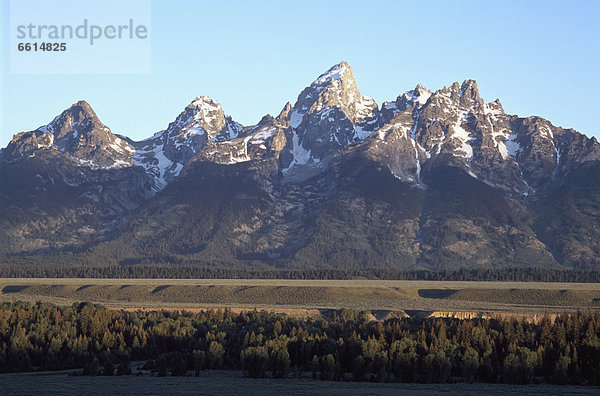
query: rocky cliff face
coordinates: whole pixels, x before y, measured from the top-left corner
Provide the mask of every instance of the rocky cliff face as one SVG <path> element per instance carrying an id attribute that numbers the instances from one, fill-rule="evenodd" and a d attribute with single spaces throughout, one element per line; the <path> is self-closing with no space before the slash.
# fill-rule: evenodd
<path id="1" fill-rule="evenodd" d="M 198 159 L 227 165 L 265 158 L 278 158 L 286 143 L 286 136 L 285 132 L 289 125 L 287 118 L 289 111 L 289 103 L 282 111 L 278 117 L 274 118 L 270 115 L 264 116 L 257 125 L 244 129 L 240 134 L 241 136 L 225 140 L 212 140 L 208 142 L 204 150 L 198 155 Z"/>
<path id="2" fill-rule="evenodd" d="M 600 179 L 600 145 L 596 140 L 538 117 L 523 118 L 505 113 L 499 101 L 483 102 L 475 81 L 469 80 L 433 92 L 419 85 L 380 107 L 358 90 L 351 67 L 344 61 L 325 72 L 300 93 L 294 106 L 288 103 L 277 117 L 266 115 L 258 124 L 244 127 L 225 115 L 220 104 L 209 97 L 198 97 L 187 106 L 166 129 L 139 143 L 111 133 L 86 102 L 77 102 L 46 126 L 18 134 L 0 154 L 0 181 L 5 188 L 0 193 L 0 219 L 3 223 L 0 245 L 5 253 L 32 253 L 58 249 L 87 249 L 87 256 L 122 262 L 188 260 L 198 263 L 273 265 L 292 267 L 400 267 L 445 269 L 494 266 L 560 266 L 598 268 L 600 253 Z"/>

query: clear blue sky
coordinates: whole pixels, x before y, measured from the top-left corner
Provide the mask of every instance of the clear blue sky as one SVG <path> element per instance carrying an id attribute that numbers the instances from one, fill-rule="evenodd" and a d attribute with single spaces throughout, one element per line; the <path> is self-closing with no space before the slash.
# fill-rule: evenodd
<path id="1" fill-rule="evenodd" d="M 353 67 L 361 93 L 374 97 L 379 105 L 420 83 L 433 90 L 470 78 L 477 80 L 482 96 L 487 102 L 499 98 L 508 114 L 543 116 L 559 126 L 574 128 L 589 135 L 600 137 L 597 115 L 600 103 L 600 1 L 353 1 L 152 1 L 152 73 L 144 75 L 10 75 L 8 67 L 7 45 L 8 1 L 0 0 L 2 7 L 1 129 L 0 146 L 5 146 L 13 134 L 43 125 L 79 99 L 85 99 L 93 106 L 101 120 L 114 131 L 139 140 L 165 128 L 196 95 L 208 95 L 220 101 L 226 113 L 245 125 L 256 123 L 266 113 L 277 114 L 288 100 L 294 102 L 299 92 L 322 72 L 343 59 Z"/>

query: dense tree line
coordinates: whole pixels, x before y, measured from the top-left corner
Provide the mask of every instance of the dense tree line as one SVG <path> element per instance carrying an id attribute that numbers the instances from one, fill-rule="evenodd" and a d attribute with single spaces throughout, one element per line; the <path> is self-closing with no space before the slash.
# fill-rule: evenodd
<path id="1" fill-rule="evenodd" d="M 477 269 L 464 269 L 452 271 L 405 270 L 384 268 L 380 269 L 360 270 L 327 269 L 283 270 L 267 269 L 261 270 L 237 268 L 178 265 L 140 265 L 94 266 L 30 265 L 18 265 L 0 264 L 0 278 L 130 278 L 195 279 L 221 279 L 225 278 L 252 279 L 363 279 L 454 281 L 526 281 L 549 282 L 600 282 L 600 271 L 567 270 L 538 268 Z"/>
<path id="2" fill-rule="evenodd" d="M 141 361 L 157 375 L 190 375 L 206 369 L 242 369 L 247 376 L 282 378 L 306 375 L 323 380 L 430 382 L 467 381 L 522 383 L 537 382 L 591 384 L 600 385 L 600 312 L 559 315 L 554 321 L 546 317 L 537 323 L 514 319 L 390 319 L 383 322 L 373 320 L 372 314 L 347 309 L 336 311 L 329 320 L 302 320 L 266 312 L 249 311 L 236 314 L 226 310 L 211 310 L 198 313 L 184 312 L 131 312 L 112 310 L 86 303 L 63 307 L 42 303 L 5 303 L 0 306 L 0 372 L 82 368 L 85 375 L 131 375 L 130 361 Z"/>

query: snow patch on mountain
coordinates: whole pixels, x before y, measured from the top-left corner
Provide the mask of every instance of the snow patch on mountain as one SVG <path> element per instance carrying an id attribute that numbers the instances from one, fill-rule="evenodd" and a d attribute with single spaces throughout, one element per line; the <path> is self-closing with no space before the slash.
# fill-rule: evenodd
<path id="1" fill-rule="evenodd" d="M 290 126 L 293 128 L 297 128 L 301 123 L 303 119 L 305 114 L 297 111 L 298 110 L 294 110 L 291 112 L 290 119 Z"/>
<path id="2" fill-rule="evenodd" d="M 517 137 L 517 135 L 513 133 L 509 135 L 507 140 L 504 142 L 508 155 L 514 158 L 521 149 L 520 145 L 519 143 L 515 141 Z"/>
<path id="3" fill-rule="evenodd" d="M 165 188 L 169 180 L 168 179 L 169 174 L 174 177 L 178 176 L 184 165 L 176 163 L 167 157 L 164 152 L 164 144 L 154 146 L 150 145 L 143 148 L 138 148 L 133 156 L 134 165 L 143 167 L 147 173 L 153 176 L 154 182 L 152 189 L 153 193 L 159 192 Z"/>
<path id="4" fill-rule="evenodd" d="M 415 151 L 416 169 L 416 174 L 417 182 L 419 182 L 420 181 L 421 167 L 418 150 L 418 144 L 415 139 L 414 140 L 411 136 L 411 142 Z"/>
<path id="5" fill-rule="evenodd" d="M 321 85 L 331 80 L 339 80 L 347 69 L 348 65 L 344 62 L 336 65 L 331 68 L 326 72 L 317 78 L 310 86 Z"/>
<path id="6" fill-rule="evenodd" d="M 299 142 L 299 136 L 294 130 L 292 133 L 292 148 L 291 152 L 293 159 L 290 165 L 285 169 L 289 169 L 295 165 L 301 165 L 308 164 L 311 159 L 312 159 L 311 155 L 311 151 L 304 148 Z"/>
<path id="7" fill-rule="evenodd" d="M 404 95 L 407 101 L 413 104 L 419 103 L 417 104 L 424 105 L 428 101 L 432 94 L 433 93 L 429 91 L 418 85 L 413 91 L 406 92 Z"/>
<path id="8" fill-rule="evenodd" d="M 471 141 L 471 136 L 470 138 L 469 132 L 462 127 L 462 121 L 466 116 L 464 113 L 463 116 L 459 116 L 456 122 L 452 127 L 452 137 L 459 140 L 461 145 L 460 144 L 459 150 L 465 154 L 458 154 L 466 158 L 473 158 L 473 149 L 469 142 Z"/>
<path id="9" fill-rule="evenodd" d="M 244 126 L 243 125 L 229 119 L 226 119 L 226 133 L 224 133 L 226 139 L 232 139 L 238 137 L 240 133 L 244 128 Z"/>
<path id="10" fill-rule="evenodd" d="M 269 128 L 269 129 L 262 131 L 250 136 L 251 143 L 255 145 L 264 143 L 265 140 L 270 138 L 274 136 L 277 132 L 277 128 Z"/>
<path id="11" fill-rule="evenodd" d="M 553 133 L 550 127 L 546 127 L 539 133 L 543 136 L 547 138 L 552 140 L 554 137 Z"/>
<path id="12" fill-rule="evenodd" d="M 398 108 L 396 103 L 395 102 L 391 102 L 385 101 L 382 105 L 382 110 L 388 110 L 394 112 L 394 113 L 398 111 Z"/>
<path id="13" fill-rule="evenodd" d="M 222 110 L 221 106 L 218 102 L 207 96 L 198 96 L 191 102 L 190 106 L 198 110 L 194 117 L 194 120 L 203 120 L 207 123 L 211 123 L 212 121 L 216 120 Z"/>

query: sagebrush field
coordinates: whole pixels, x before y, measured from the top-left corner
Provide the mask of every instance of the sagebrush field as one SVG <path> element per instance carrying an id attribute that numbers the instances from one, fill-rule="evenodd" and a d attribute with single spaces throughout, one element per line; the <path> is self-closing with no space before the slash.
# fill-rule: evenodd
<path id="1" fill-rule="evenodd" d="M 600 309 L 600 284 L 571 283 L 410 281 L 374 280 L 328 280 L 172 279 L 164 280 L 148 279 L 11 279 L 0 279 L 0 300 L 5 301 L 42 301 L 65 305 L 80 301 L 88 301 L 115 308 L 142 308 L 197 309 L 214 307 L 245 308 L 266 308 L 278 310 L 316 310 L 350 308 L 377 311 L 393 311 L 398 317 L 415 311 L 455 313 L 462 312 L 489 313 L 512 313 L 524 315 L 532 315 L 580 310 Z"/>

